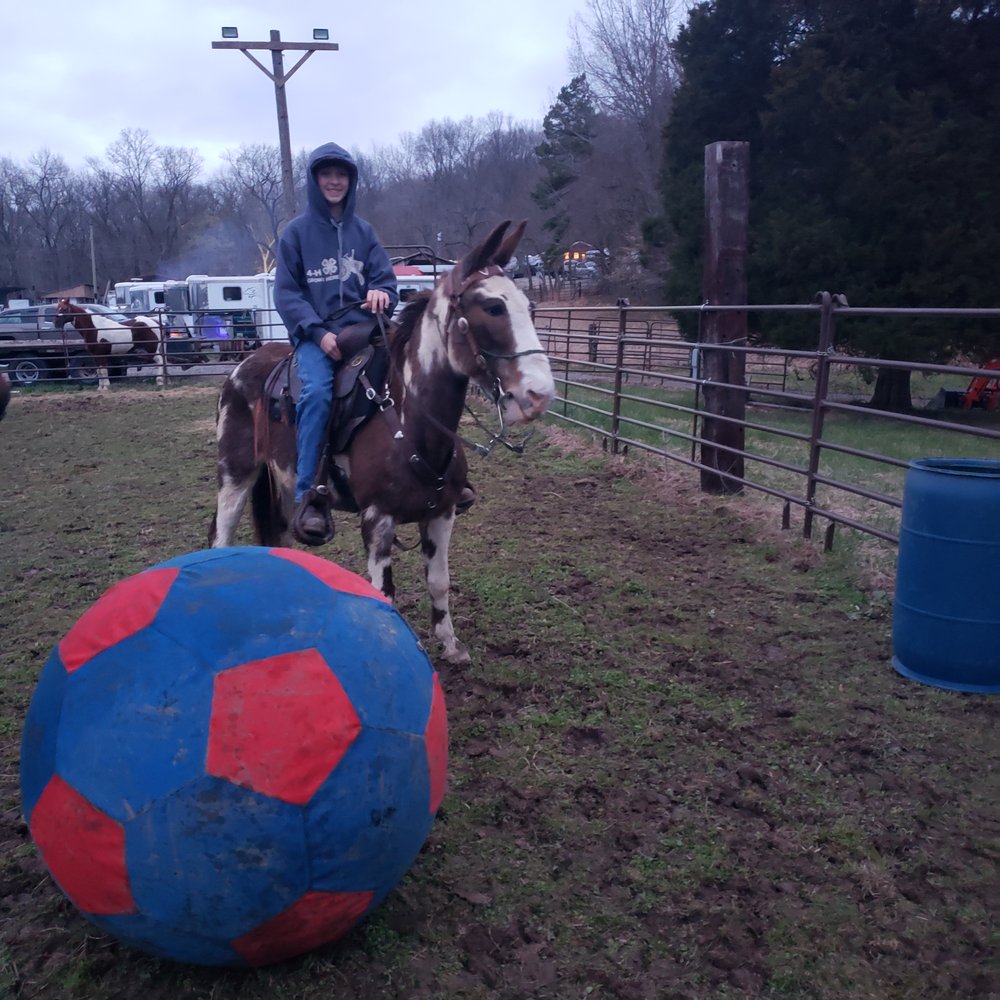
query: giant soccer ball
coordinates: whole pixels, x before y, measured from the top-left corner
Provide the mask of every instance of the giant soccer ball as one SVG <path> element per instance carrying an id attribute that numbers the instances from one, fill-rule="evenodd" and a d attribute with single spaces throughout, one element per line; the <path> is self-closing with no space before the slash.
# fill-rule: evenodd
<path id="1" fill-rule="evenodd" d="M 199 552 L 169 561 L 114 585 L 82 616 L 54 650 L 42 673 L 29 709 L 22 741 L 21 780 L 24 813 L 41 856 L 59 887 L 91 922 L 130 945 L 161 957 L 204 965 L 263 966 L 336 940 L 373 909 L 402 878 L 424 843 L 444 793 L 447 758 L 447 718 L 439 680 L 419 642 L 391 604 L 360 577 L 302 551 L 246 547 Z"/>

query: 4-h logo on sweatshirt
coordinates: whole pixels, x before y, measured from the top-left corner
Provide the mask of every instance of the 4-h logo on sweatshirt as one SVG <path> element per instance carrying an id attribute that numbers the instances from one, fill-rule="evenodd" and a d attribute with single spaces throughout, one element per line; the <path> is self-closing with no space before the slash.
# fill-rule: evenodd
<path id="1" fill-rule="evenodd" d="M 333 257 L 326 258 L 321 261 L 319 268 L 312 268 L 307 270 L 307 279 L 311 282 L 321 282 L 338 278 L 346 279 L 353 275 L 363 278 L 364 270 L 364 262 L 356 259 L 353 248 L 348 255 L 339 258 Z"/>

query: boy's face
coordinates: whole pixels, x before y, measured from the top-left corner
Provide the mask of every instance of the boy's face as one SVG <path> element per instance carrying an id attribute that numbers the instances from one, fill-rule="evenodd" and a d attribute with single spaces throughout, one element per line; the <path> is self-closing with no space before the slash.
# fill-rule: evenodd
<path id="1" fill-rule="evenodd" d="M 316 173 L 317 183 L 328 204 L 332 207 L 341 205 L 348 191 L 350 182 L 350 174 L 345 167 L 335 164 L 321 166 Z"/>

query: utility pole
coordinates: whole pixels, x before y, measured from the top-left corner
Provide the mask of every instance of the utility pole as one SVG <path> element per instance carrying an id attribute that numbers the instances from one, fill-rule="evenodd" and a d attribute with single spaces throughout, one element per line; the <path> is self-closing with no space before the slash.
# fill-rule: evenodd
<path id="1" fill-rule="evenodd" d="M 266 42 L 244 42 L 236 40 L 238 33 L 236 28 L 222 28 L 223 40 L 212 42 L 213 49 L 238 49 L 272 80 L 274 85 L 278 125 L 285 221 L 290 220 L 296 213 L 287 103 L 284 86 L 300 66 L 316 51 L 338 51 L 339 44 L 318 40 L 311 42 L 283 42 L 278 30 L 270 30 L 270 40 Z M 285 50 L 302 51 L 302 55 L 291 69 L 285 74 L 283 56 Z M 270 50 L 272 57 L 272 69 L 268 70 L 249 50 Z M 327 29 L 314 29 L 314 39 L 326 39 L 328 35 Z"/>
<path id="2" fill-rule="evenodd" d="M 90 252 L 92 276 L 92 287 L 96 298 L 98 291 L 97 286 L 95 249 L 93 225 L 89 225 L 89 236 Z"/>

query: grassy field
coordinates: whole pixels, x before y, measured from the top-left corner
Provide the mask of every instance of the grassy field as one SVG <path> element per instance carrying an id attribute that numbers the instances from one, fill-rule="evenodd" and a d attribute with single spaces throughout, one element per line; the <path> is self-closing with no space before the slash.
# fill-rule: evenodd
<path id="1" fill-rule="evenodd" d="M 272 968 L 242 973 L 182 966 L 135 953 L 91 927 L 47 876 L 21 815 L 18 770 L 21 728 L 37 675 L 60 637 L 110 584 L 203 544 L 214 495 L 212 388 L 17 394 L 0 429 L 3 668 L 0 683 L 0 996 L 58 1000 L 372 998 L 524 998 L 916 1000 L 988 997 L 996 992 L 997 794 L 995 751 L 999 704 L 995 697 L 962 695 L 905 681 L 889 665 L 891 609 L 884 594 L 857 588 L 857 569 L 845 549 L 828 555 L 786 531 L 751 498 L 706 497 L 691 473 L 608 456 L 550 423 L 522 458 L 503 452 L 472 462 L 480 502 L 458 522 L 452 552 L 454 620 L 474 659 L 469 667 L 439 667 L 448 707 L 451 755 L 448 794 L 429 841 L 398 889 L 344 940 Z M 396 573 L 400 611 L 425 639 L 430 614 L 415 553 L 401 555 Z M 364 563 L 354 523 L 341 516 L 336 542 L 320 553 L 357 572 Z"/>
<path id="2" fill-rule="evenodd" d="M 818 484 L 815 500 L 820 507 L 890 534 L 898 533 L 899 508 L 850 491 L 852 486 L 902 501 L 907 463 L 913 459 L 936 457 L 996 458 L 1000 453 L 1000 441 L 950 429 L 914 425 L 875 415 L 835 412 L 825 416 L 822 439 L 827 444 L 869 453 L 902 463 L 904 467 L 824 447 L 820 452 L 819 475 L 843 485 Z M 769 396 L 758 394 L 747 408 L 747 427 L 745 476 L 752 484 L 804 499 L 810 453 L 811 409 L 771 406 Z M 698 403 L 693 390 L 632 381 L 623 385 L 619 434 L 636 452 L 636 446 L 692 458 L 691 437 L 700 432 L 691 413 Z M 612 427 L 613 385 L 592 379 L 586 384 L 563 384 L 552 413 L 597 438 L 609 439 Z M 980 427 L 1000 431 L 1000 413 L 953 410 L 921 412 L 923 416 L 937 416 L 973 431 Z M 880 576 L 890 577 L 896 547 L 879 543 L 850 532 L 840 534 L 853 550 L 862 547 L 881 564 Z M 863 402 L 871 390 L 854 369 L 837 372 L 832 394 L 846 401 Z M 808 387 L 789 385 L 791 391 L 809 393 Z M 780 501 L 768 498 L 765 502 L 780 511 Z"/>

